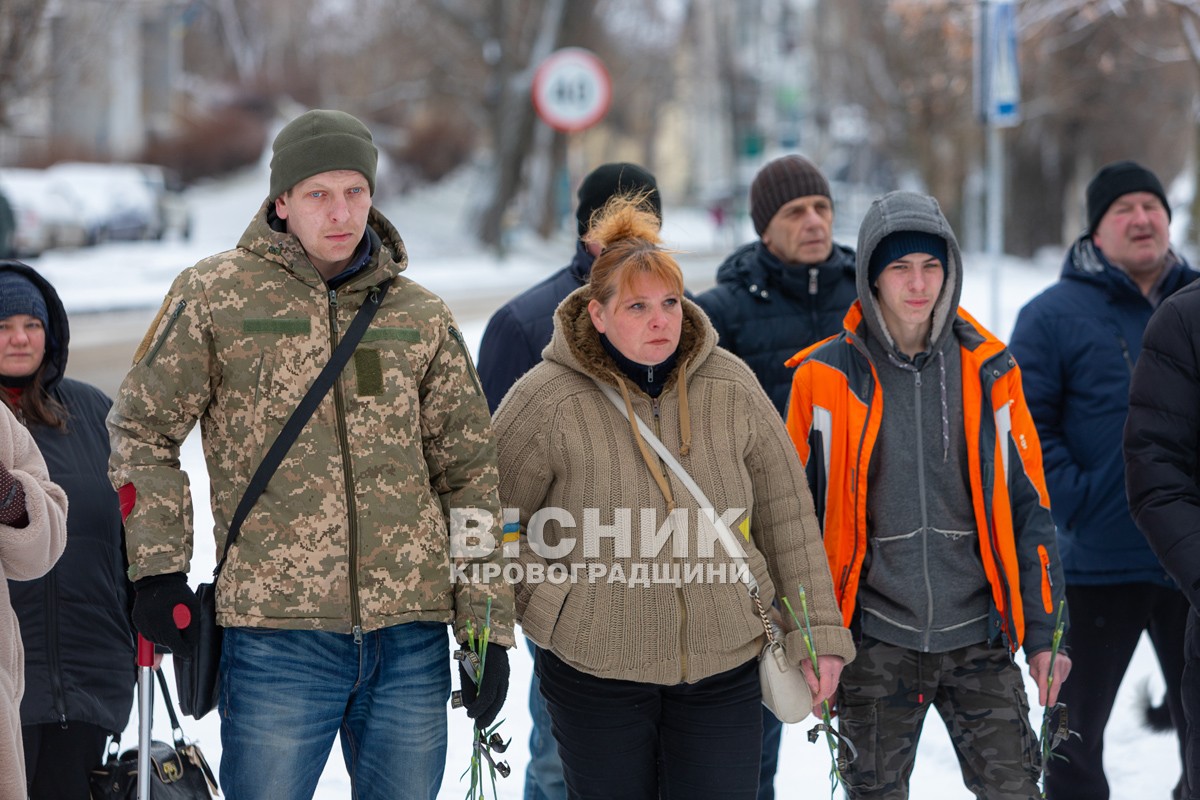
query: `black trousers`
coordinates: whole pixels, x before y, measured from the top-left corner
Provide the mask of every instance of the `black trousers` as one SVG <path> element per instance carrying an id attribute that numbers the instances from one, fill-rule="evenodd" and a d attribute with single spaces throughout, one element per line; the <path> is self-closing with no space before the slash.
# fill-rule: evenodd
<path id="1" fill-rule="evenodd" d="M 1192 800 L 1200 800 L 1200 617 L 1194 608 L 1189 613 L 1186 632 L 1186 656 L 1182 692 L 1185 715 L 1187 719 L 1184 763 L 1190 794 L 1185 795 Z"/>
<path id="2" fill-rule="evenodd" d="M 65 726 L 55 723 L 22 726 L 22 732 L 27 780 L 30 800 L 88 800 L 90 793 L 88 778 L 90 771 L 103 762 L 105 744 L 108 734 L 102 727 L 87 723 L 68 721 Z"/>
<path id="3" fill-rule="evenodd" d="M 535 665 L 564 770 L 568 796 L 574 800 L 695 800 L 702 797 L 754 800 L 757 792 L 760 760 L 762 703 L 756 660 L 691 684 L 668 686 L 598 678 L 574 669 L 546 649 L 541 651 Z"/>
<path id="4" fill-rule="evenodd" d="M 1147 583 L 1066 587 L 1070 624 L 1067 642 L 1074 669 L 1061 688 L 1059 700 L 1067 704 L 1069 727 L 1081 735 L 1064 741 L 1055 752 L 1067 758 L 1051 760 L 1046 779 L 1046 796 L 1052 800 L 1107 800 L 1111 794 L 1103 768 L 1103 736 L 1118 690 L 1143 631 L 1148 632 L 1164 678 L 1167 704 L 1177 731 L 1182 761 L 1184 749 L 1185 731 L 1182 691 L 1184 667 L 1184 642 L 1189 606 L 1183 592 Z"/>

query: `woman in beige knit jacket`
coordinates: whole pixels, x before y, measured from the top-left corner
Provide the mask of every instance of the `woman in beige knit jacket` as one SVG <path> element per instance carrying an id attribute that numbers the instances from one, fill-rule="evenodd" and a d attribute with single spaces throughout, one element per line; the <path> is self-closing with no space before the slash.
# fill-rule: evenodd
<path id="1" fill-rule="evenodd" d="M 22 800 L 27 796 L 21 728 L 20 703 L 24 687 L 23 651 L 17 618 L 10 604 L 7 580 L 31 580 L 47 573 L 64 550 L 66 539 L 67 498 L 60 487 L 50 481 L 46 465 L 29 432 L 17 420 L 5 404 L 0 403 L 0 800 Z M 0 336 L 0 359 L 5 355 L 4 340 Z"/>
<path id="2" fill-rule="evenodd" d="M 554 334 L 541 362 L 515 385 L 496 412 L 502 504 L 511 516 L 505 532 L 519 530 L 519 560 L 508 569 L 517 579 L 517 613 L 527 635 L 542 648 L 535 663 L 572 798 L 756 797 L 762 709 L 756 662 L 765 642 L 764 628 L 733 558 L 716 535 L 711 514 L 719 515 L 740 538 L 764 605 L 806 588 L 821 679 L 814 677 L 798 630 L 785 637 L 790 660 L 802 663 L 816 704 L 833 693 L 843 664 L 854 656 L 850 635 L 841 622 L 806 480 L 779 415 L 743 362 L 716 346 L 717 335 L 702 311 L 683 296 L 682 274 L 673 258 L 659 246 L 657 219 L 632 198 L 617 198 L 603 210 L 590 235 L 601 247 L 588 284 L 566 298 L 556 312 Z M 628 414 L 642 419 L 684 467 L 716 508 L 703 510 L 679 478 L 658 457 L 597 384 L 617 390 Z"/>

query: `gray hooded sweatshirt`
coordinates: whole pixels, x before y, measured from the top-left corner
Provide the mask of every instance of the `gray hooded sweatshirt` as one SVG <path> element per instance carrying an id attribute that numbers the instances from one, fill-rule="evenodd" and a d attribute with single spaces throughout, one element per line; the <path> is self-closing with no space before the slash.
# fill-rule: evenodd
<path id="1" fill-rule="evenodd" d="M 877 371 L 883 404 L 882 425 L 868 472 L 868 554 L 859 598 L 863 634 L 902 647 L 925 652 L 944 652 L 987 640 L 989 633 L 990 590 L 979 552 L 980 544 L 972 506 L 963 418 L 961 349 L 953 329 L 962 286 L 962 260 L 956 237 L 933 197 L 909 192 L 892 192 L 874 201 L 861 224 L 857 253 L 857 286 L 867 328 L 866 346 Z M 900 352 L 886 326 L 867 270 L 873 252 L 885 236 L 898 231 L 918 231 L 943 237 L 948 247 L 943 286 L 934 306 L 928 349 L 911 358 Z"/>

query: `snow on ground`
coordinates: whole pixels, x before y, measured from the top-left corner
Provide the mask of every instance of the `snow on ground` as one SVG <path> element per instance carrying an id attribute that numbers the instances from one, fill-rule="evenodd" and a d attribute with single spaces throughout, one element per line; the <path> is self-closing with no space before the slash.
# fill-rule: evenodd
<path id="1" fill-rule="evenodd" d="M 232 246 L 261 202 L 268 180 L 261 166 L 228 180 L 196 187 L 187 194 L 195 223 L 191 242 L 109 244 L 98 248 L 48 253 L 34 263 L 54 283 L 72 315 L 116 309 L 157 307 L 175 275 L 198 259 Z M 406 274 L 449 299 L 512 295 L 567 262 L 573 246 L 569 233 L 549 242 L 515 236 L 503 262 L 480 250 L 465 233 L 466 199 L 476 187 L 462 176 L 433 189 L 383 201 L 380 206 L 399 229 L 408 246 L 411 266 Z M 1142 641 L 1120 692 L 1106 736 L 1106 767 L 1114 797 L 1167 798 L 1180 770 L 1173 737 L 1150 734 L 1140 724 L 1137 709 L 1138 688 L 1147 680 L 1157 698 L 1163 685 L 1147 641 Z M 993 283 L 992 259 L 968 253 L 962 304 L 986 325 L 1007 338 L 1019 307 L 1057 277 L 1057 256 L 1034 263 L 1007 257 L 999 260 L 999 280 Z M 689 285 L 697 289 L 709 284 L 721 256 L 731 248 L 729 239 L 714 233 L 705 211 L 667 207 L 664 240 L 679 251 Z M 776 786 L 780 797 L 820 797 L 827 789 L 828 760 L 824 745 L 807 743 L 808 722 L 787 726 Z M 499 781 L 499 798 L 521 798 L 530 723 L 526 703 L 531 664 L 522 642 L 512 659 L 512 679 L 503 729 L 514 741 L 505 757 L 513 768 L 512 777 Z M 912 796 L 922 798 L 967 798 L 944 725 L 936 721 L 926 726 L 912 782 Z M 193 585 L 209 578 L 215 562 L 207 480 L 197 434 L 185 443 L 181 460 L 193 483 L 198 544 L 191 574 Z M 469 721 L 462 710 L 449 712 L 449 751 L 441 798 L 461 798 L 467 790 L 458 777 L 468 763 L 471 732 Z M 221 752 L 217 714 L 200 721 L 184 719 L 186 735 L 199 743 L 215 769 Z M 318 800 L 350 797 L 350 783 L 336 745 L 317 791 Z M 476 348 L 491 308 L 459 320 L 469 344 Z M 754 235 L 747 221 L 740 222 L 736 241 L 747 241 Z M 127 746 L 137 741 L 136 718 L 122 738 Z M 159 710 L 158 738 L 167 738 L 165 717 Z M 1041 712 L 1033 711 L 1036 726 Z"/>

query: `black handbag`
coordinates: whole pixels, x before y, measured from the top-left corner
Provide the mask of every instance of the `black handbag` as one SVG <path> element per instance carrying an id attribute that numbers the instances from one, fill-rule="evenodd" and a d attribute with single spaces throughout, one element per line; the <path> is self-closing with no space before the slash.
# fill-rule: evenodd
<path id="1" fill-rule="evenodd" d="M 214 570 L 212 582 L 199 585 L 196 591 L 199 608 L 197 645 L 184 657 L 176 657 L 174 665 L 181 712 L 198 720 L 216 707 L 219 693 L 219 668 L 224 630 L 216 622 L 216 587 L 220 573 L 243 523 L 294 442 L 344 367 L 383 301 L 393 279 L 389 279 L 371 291 L 326 364 L 306 393 L 257 468 L 232 518 L 221 558 Z"/>
<path id="2" fill-rule="evenodd" d="M 160 670 L 155 669 L 172 725 L 173 746 L 162 741 L 152 741 L 150 748 L 152 767 L 150 774 L 150 797 L 154 800 L 210 800 L 218 790 L 216 779 L 198 746 L 187 741 L 176 717 L 167 683 Z M 118 755 L 120 739 L 117 735 L 110 743 L 105 763 L 90 773 L 90 792 L 92 800 L 136 800 L 139 763 L 138 749 L 130 749 Z"/>

